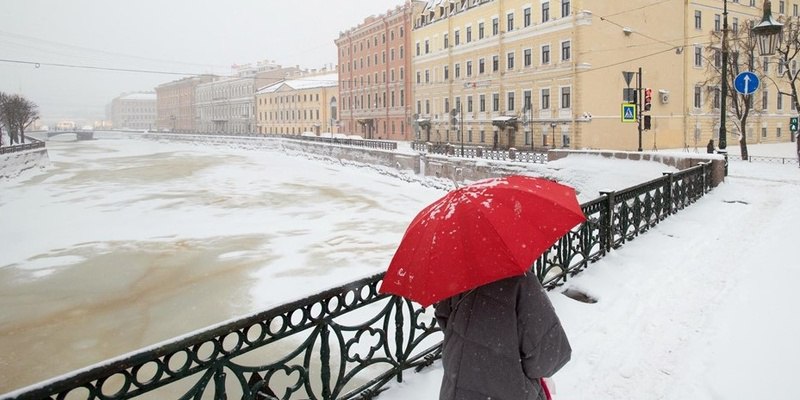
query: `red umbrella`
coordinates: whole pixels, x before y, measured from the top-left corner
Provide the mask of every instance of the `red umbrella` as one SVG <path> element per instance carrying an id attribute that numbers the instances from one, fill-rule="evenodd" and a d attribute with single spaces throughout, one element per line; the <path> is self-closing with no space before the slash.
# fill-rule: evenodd
<path id="1" fill-rule="evenodd" d="M 534 261 L 572 228 L 585 220 L 573 188 L 546 179 L 524 176 L 509 176 L 483 180 L 450 192 L 421 211 L 410 224 L 386 272 L 381 287 L 381 292 L 399 295 L 417 302 L 425 307 L 439 301 L 479 286 L 529 271 Z"/>

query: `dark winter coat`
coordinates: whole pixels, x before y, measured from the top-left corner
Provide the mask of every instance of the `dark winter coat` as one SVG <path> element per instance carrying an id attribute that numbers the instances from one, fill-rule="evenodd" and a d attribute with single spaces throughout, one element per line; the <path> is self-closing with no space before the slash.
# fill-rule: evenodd
<path id="1" fill-rule="evenodd" d="M 552 376 L 570 359 L 571 349 L 565 333 L 544 289 L 532 273 L 521 276 L 513 277 L 482 286 L 466 293 L 455 296 L 435 304 L 435 314 L 438 322 L 444 331 L 443 353 L 442 358 L 444 373 L 439 400 L 537 400 L 545 398 L 537 378 Z"/>

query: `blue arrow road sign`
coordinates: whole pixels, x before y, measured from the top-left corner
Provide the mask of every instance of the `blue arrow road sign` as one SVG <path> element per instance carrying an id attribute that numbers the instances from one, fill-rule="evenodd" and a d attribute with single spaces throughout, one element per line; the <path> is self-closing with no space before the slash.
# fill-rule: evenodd
<path id="1" fill-rule="evenodd" d="M 736 91 L 742 94 L 747 95 L 754 93 L 758 89 L 759 85 L 759 79 L 754 73 L 747 71 L 738 74 L 734 80 L 734 86 Z"/>

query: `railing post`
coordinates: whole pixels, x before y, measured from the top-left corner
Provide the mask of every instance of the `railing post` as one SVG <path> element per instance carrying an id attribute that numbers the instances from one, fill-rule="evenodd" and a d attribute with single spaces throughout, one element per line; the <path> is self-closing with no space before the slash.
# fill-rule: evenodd
<path id="1" fill-rule="evenodd" d="M 397 382 L 402 382 L 405 359 L 403 359 L 403 324 L 404 320 L 402 312 L 402 305 L 403 299 L 399 297 L 395 297 L 395 347 L 396 345 L 395 354 L 398 363 L 397 378 Z"/>
<path id="2" fill-rule="evenodd" d="M 600 194 L 606 196 L 605 209 L 601 211 L 602 240 L 604 244 L 604 251 L 605 253 L 609 252 L 613 246 L 613 220 L 615 197 L 615 191 L 601 191 Z"/>
<path id="3" fill-rule="evenodd" d="M 667 214 L 670 215 L 674 213 L 673 191 L 674 177 L 674 173 L 670 172 L 664 172 L 663 175 L 668 177 L 668 184 L 667 188 L 665 192 L 665 199 L 667 202 Z"/>
<path id="4" fill-rule="evenodd" d="M 331 398 L 330 377 L 331 379 L 330 366 L 330 355 L 329 332 L 329 327 L 327 323 L 323 321 L 321 327 L 321 345 L 320 354 L 321 368 L 322 398 L 326 400 L 330 400 Z"/>

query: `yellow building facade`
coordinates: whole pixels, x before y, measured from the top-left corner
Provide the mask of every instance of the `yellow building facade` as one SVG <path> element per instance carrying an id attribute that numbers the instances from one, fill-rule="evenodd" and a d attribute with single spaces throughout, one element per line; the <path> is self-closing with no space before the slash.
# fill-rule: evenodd
<path id="1" fill-rule="evenodd" d="M 641 147 L 645 150 L 704 147 L 710 138 L 717 138 L 720 114 L 718 58 L 723 0 L 646 1 L 532 0 L 433 0 L 415 18 L 412 34 L 415 134 L 418 140 L 503 148 L 531 149 L 556 147 L 637 150 L 640 145 L 638 123 L 622 122 L 623 89 L 636 87 L 641 67 L 642 88 L 652 89 L 651 129 L 641 131 Z M 795 114 L 788 97 L 779 100 L 778 90 L 768 77 L 782 85 L 775 62 L 760 57 L 756 67 L 772 64 L 763 80 L 747 125 L 749 143 L 789 141 L 788 117 Z M 753 0 L 728 1 L 729 33 L 761 18 L 762 4 Z M 793 1 L 774 4 L 773 15 L 790 15 L 798 9 Z M 734 146 L 739 129 L 731 112 L 727 114 L 728 143 Z M 629 85 L 622 71 L 635 72 Z"/>
<path id="2" fill-rule="evenodd" d="M 310 74 L 302 74 L 260 89 L 256 95 L 256 115 L 258 132 L 264 134 L 282 134 L 299 135 L 310 132 L 316 135 L 323 133 L 335 133 L 338 116 L 339 93 L 338 88 L 338 74 L 335 70 L 331 72 L 326 72 Z"/>

